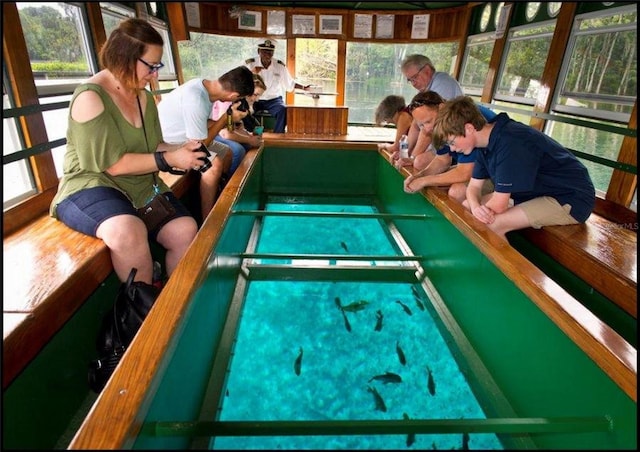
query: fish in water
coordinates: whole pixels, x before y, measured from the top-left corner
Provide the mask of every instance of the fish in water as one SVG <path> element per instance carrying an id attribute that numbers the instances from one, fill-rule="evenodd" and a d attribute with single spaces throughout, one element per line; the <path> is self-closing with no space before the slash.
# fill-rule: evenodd
<path id="1" fill-rule="evenodd" d="M 381 396 L 376 389 L 371 387 L 372 386 L 368 386 L 368 391 L 372 393 L 375 401 L 375 410 L 380 410 L 378 411 L 387 412 L 387 408 L 384 401 Z"/>
<path id="2" fill-rule="evenodd" d="M 470 437 L 468 433 L 466 432 L 464 432 L 462 436 L 462 443 L 461 450 L 469 450 L 469 443 Z"/>
<path id="3" fill-rule="evenodd" d="M 342 305 L 340 297 L 335 297 L 335 303 L 338 309 L 342 310 Z"/>
<path id="4" fill-rule="evenodd" d="M 409 447 L 415 443 L 415 435 L 414 433 L 410 433 L 407 435 L 406 442 L 406 446 Z M 408 420 L 410 420 L 410 417 L 405 413 L 403 413 L 403 419 Z"/>
<path id="5" fill-rule="evenodd" d="M 402 365 L 406 365 L 406 358 L 404 353 L 401 347 L 400 346 L 398 341 L 397 340 L 396 346 L 396 350 L 399 360 Z"/>
<path id="6" fill-rule="evenodd" d="M 381 381 L 385 384 L 392 383 L 401 383 L 402 379 L 400 375 L 390 372 L 389 373 L 388 371 L 383 374 L 372 377 L 369 381 L 370 382 L 374 380 L 377 380 Z"/>
<path id="7" fill-rule="evenodd" d="M 383 315 L 381 311 L 382 310 L 377 310 L 376 315 L 377 321 L 374 330 L 377 331 L 381 331 L 383 324 Z"/>
<path id="8" fill-rule="evenodd" d="M 356 312 L 365 309 L 365 308 L 369 303 L 368 301 L 364 300 L 360 300 L 347 304 L 349 305 L 342 305 L 342 309 L 346 311 L 352 312 Z"/>
<path id="9" fill-rule="evenodd" d="M 295 373 L 299 376 L 301 373 L 301 368 L 303 353 L 303 349 L 301 346 L 299 349 L 299 353 L 294 363 L 294 369 Z"/>
<path id="10" fill-rule="evenodd" d="M 405 312 L 409 315 L 411 316 L 412 314 L 412 312 L 408 306 L 400 301 L 401 300 L 396 300 L 396 303 L 400 304 Z"/>
<path id="11" fill-rule="evenodd" d="M 345 311 L 342 308 L 341 312 L 344 320 L 345 326 L 348 332 L 351 332 L 351 326 L 346 315 Z"/>
<path id="12" fill-rule="evenodd" d="M 349 251 L 347 245 L 344 241 L 341 241 L 340 243 L 341 247 L 345 250 L 345 252 L 349 253 Z"/>
<path id="13" fill-rule="evenodd" d="M 435 395 L 436 391 L 435 381 L 434 380 L 431 369 L 427 365 L 428 379 L 427 385 L 429 393 L 433 396 Z"/>
<path id="14" fill-rule="evenodd" d="M 422 301 L 422 298 L 419 293 L 417 287 L 412 285 L 411 288 L 417 305 L 420 310 L 423 311 L 425 310 L 425 307 Z"/>

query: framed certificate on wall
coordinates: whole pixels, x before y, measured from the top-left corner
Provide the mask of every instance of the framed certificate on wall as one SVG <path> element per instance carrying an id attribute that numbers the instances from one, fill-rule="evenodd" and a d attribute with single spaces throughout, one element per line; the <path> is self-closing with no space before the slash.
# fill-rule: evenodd
<path id="1" fill-rule="evenodd" d="M 238 28 L 240 29 L 258 31 L 262 31 L 262 13 L 254 11 L 244 11 L 238 19 Z"/>
<path id="2" fill-rule="evenodd" d="M 342 34 L 342 15 L 320 15 L 320 27 L 319 34 Z"/>

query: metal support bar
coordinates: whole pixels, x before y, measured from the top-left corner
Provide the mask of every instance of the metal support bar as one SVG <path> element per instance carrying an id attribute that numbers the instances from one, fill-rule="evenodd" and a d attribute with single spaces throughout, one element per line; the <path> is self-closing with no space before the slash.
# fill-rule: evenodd
<path id="1" fill-rule="evenodd" d="M 335 212 L 318 212 L 306 211 L 302 212 L 290 211 L 276 211 L 254 210 L 238 210 L 232 212 L 232 215 L 243 215 L 260 217 L 271 216 L 284 216 L 307 217 L 325 217 L 348 218 L 386 219 L 400 219 L 423 220 L 433 218 L 433 216 L 422 214 L 400 214 L 378 213 Z"/>
<path id="2" fill-rule="evenodd" d="M 569 433 L 612 432 L 614 422 L 606 416 L 589 417 L 527 418 L 462 419 L 409 420 L 387 421 L 364 420 L 354 421 L 242 421 L 194 422 L 178 422 L 160 421 L 148 423 L 143 427 L 143 432 L 157 436 L 218 436 L 257 436 L 352 435 L 420 434 L 483 433 L 512 434 L 539 433 Z"/>

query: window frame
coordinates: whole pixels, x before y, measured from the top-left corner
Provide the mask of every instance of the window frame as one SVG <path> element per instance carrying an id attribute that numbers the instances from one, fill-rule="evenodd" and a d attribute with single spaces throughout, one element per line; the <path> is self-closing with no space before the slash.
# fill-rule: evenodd
<path id="1" fill-rule="evenodd" d="M 519 36 L 514 37 L 515 33 L 528 29 L 544 27 L 552 25 L 555 30 L 555 19 L 538 22 L 533 22 L 528 24 L 515 27 L 509 29 L 497 74 L 496 84 L 492 96 L 494 100 L 532 106 L 536 105 L 536 98 L 530 98 L 523 96 L 516 96 L 498 93 L 509 55 L 510 56 L 511 43 L 532 39 L 550 38 L 550 43 L 553 38 L 554 30 L 546 32 L 529 35 Z M 547 61 L 548 53 L 544 60 Z"/>
<path id="2" fill-rule="evenodd" d="M 625 5 L 618 8 L 610 8 L 576 15 L 572 26 L 571 35 L 568 41 L 565 54 L 558 78 L 559 82 L 558 87 L 553 97 L 550 110 L 561 113 L 624 124 L 629 122 L 632 113 L 612 112 L 579 107 L 560 105 L 559 98 L 569 96 L 579 99 L 600 100 L 607 103 L 618 99 L 620 104 L 633 107 L 638 96 L 626 100 L 627 96 L 618 96 L 605 94 L 601 95 L 586 93 L 582 94 L 568 91 L 564 89 L 566 79 L 572 59 L 570 58 L 576 46 L 578 38 L 584 36 L 623 31 L 628 31 L 635 29 L 637 39 L 637 18 L 635 23 L 616 26 L 609 26 L 596 29 L 580 30 L 581 21 L 614 15 L 635 12 L 637 17 L 637 5 Z"/>

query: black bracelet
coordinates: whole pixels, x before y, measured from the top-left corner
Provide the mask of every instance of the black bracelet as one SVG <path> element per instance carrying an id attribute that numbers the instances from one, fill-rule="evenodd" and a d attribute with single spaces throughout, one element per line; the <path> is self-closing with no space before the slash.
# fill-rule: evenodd
<path id="1" fill-rule="evenodd" d="M 172 167 L 169 165 L 164 156 L 164 151 L 160 152 L 160 151 L 154 153 L 154 155 L 155 161 L 157 166 L 160 171 L 169 172 L 172 170 Z"/>

